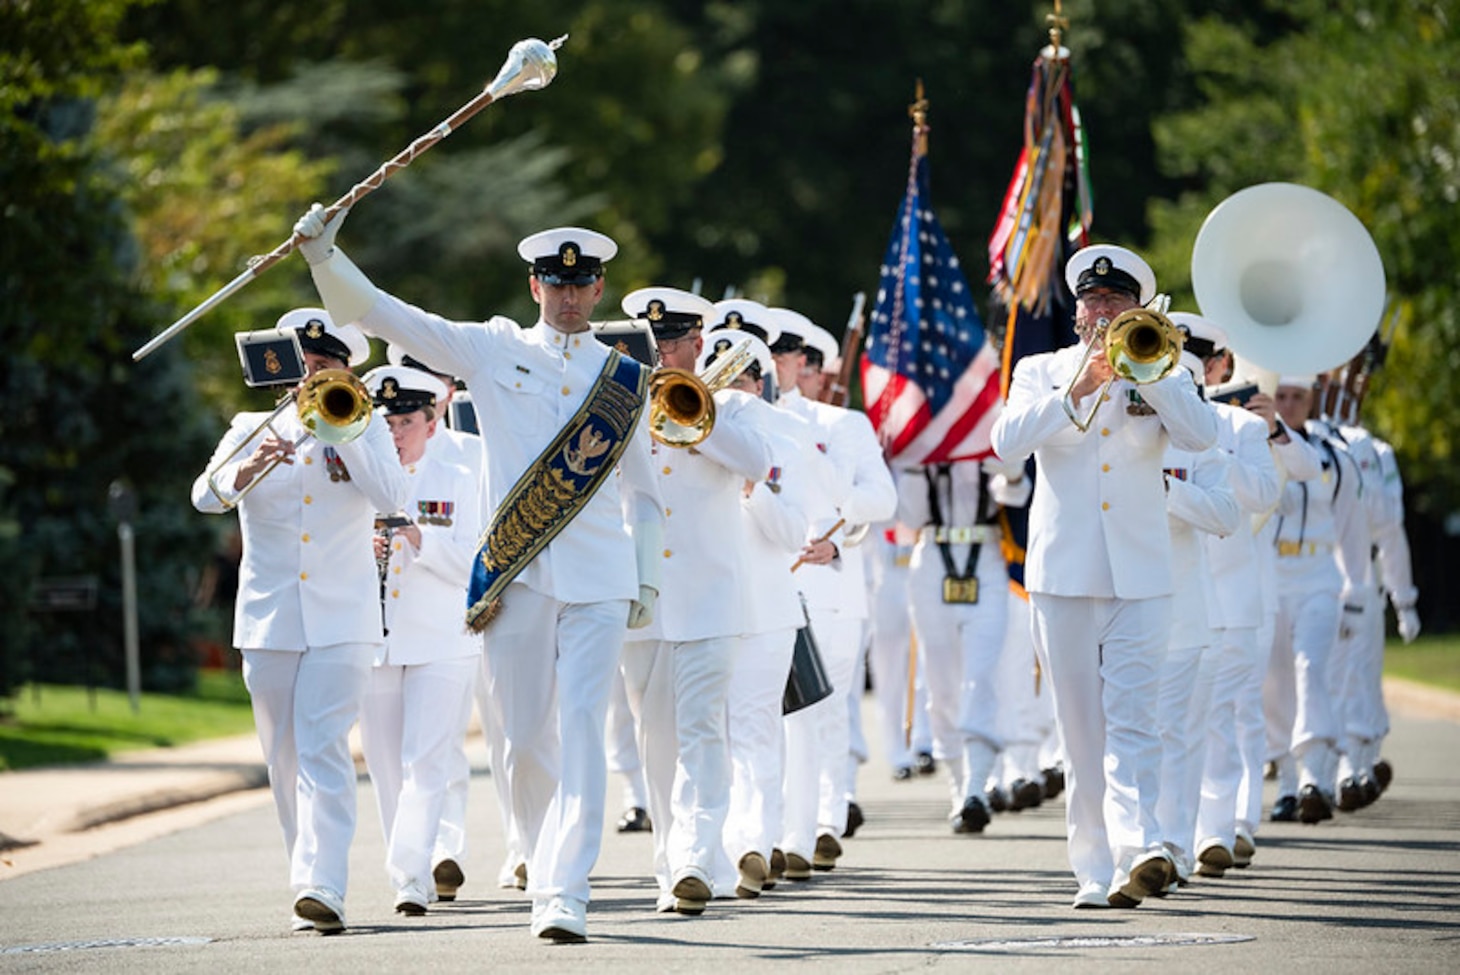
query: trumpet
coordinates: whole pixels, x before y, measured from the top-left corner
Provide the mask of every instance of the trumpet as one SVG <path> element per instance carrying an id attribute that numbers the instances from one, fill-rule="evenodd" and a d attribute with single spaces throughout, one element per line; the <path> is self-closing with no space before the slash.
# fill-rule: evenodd
<path id="1" fill-rule="evenodd" d="M 1119 378 L 1138 384 L 1152 383 L 1166 376 L 1179 364 L 1184 340 L 1182 334 L 1165 314 L 1170 297 L 1159 294 L 1149 307 L 1134 308 L 1121 313 L 1112 322 L 1101 318 L 1081 360 L 1064 393 L 1062 405 L 1071 422 L 1082 432 L 1087 431 L 1111 385 Z M 1097 342 L 1102 343 L 1113 374 L 1098 390 L 1087 413 L 1081 418 L 1074 402 L 1073 389 L 1095 349 Z"/>
<path id="2" fill-rule="evenodd" d="M 650 434 L 655 440 L 666 446 L 680 448 L 694 447 L 710 435 L 715 421 L 715 404 L 712 395 L 727 387 L 756 357 L 746 336 L 742 336 L 699 376 L 686 369 L 667 367 L 656 370 L 649 381 Z"/>
<path id="3" fill-rule="evenodd" d="M 368 390 L 360 379 L 346 369 L 324 369 L 307 378 L 288 396 L 231 452 L 209 471 L 207 481 L 210 490 L 225 507 L 232 508 L 282 462 L 283 454 L 277 456 L 236 495 L 231 497 L 217 483 L 217 477 L 245 448 L 266 431 L 278 435 L 273 425 L 289 406 L 294 406 L 305 432 L 291 442 L 296 449 L 311 436 L 333 445 L 348 443 L 363 434 L 373 414 L 372 400 Z"/>

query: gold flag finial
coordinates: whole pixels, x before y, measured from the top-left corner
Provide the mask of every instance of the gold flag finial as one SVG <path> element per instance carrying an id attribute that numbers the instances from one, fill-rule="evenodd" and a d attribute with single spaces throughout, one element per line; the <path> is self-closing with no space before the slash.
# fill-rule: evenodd
<path id="1" fill-rule="evenodd" d="M 908 114 L 912 118 L 914 125 L 915 151 L 920 155 L 925 155 L 927 151 L 927 136 L 928 130 L 927 117 L 930 104 L 925 96 L 923 82 L 920 77 L 916 82 L 914 102 L 908 106 Z"/>
<path id="2" fill-rule="evenodd" d="M 1062 5 L 1061 0 L 1054 0 L 1054 12 L 1046 15 L 1045 20 L 1049 27 L 1048 33 L 1051 49 L 1057 56 L 1062 49 L 1062 35 L 1069 27 L 1069 20 L 1062 15 Z"/>

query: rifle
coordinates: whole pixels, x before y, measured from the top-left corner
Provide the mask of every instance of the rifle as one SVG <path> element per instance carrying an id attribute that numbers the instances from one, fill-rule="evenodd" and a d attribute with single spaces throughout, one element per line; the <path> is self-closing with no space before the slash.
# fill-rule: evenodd
<path id="1" fill-rule="evenodd" d="M 841 366 L 835 380 L 824 389 L 823 401 L 839 407 L 845 407 L 849 399 L 852 370 L 855 366 L 864 329 L 864 318 L 863 311 L 866 293 L 858 291 L 854 296 L 852 309 L 844 335 L 841 351 Z"/>
<path id="2" fill-rule="evenodd" d="M 1342 399 L 1334 415 L 1338 421 L 1355 425 L 1359 424 L 1359 410 L 1366 395 L 1371 378 L 1385 360 L 1390 342 L 1397 327 L 1400 309 L 1396 305 L 1381 327 L 1377 329 L 1363 349 L 1347 364 Z"/>

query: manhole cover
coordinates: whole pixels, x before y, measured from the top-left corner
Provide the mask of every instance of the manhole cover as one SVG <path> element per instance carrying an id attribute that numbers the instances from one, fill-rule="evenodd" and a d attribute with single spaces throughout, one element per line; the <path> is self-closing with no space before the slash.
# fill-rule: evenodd
<path id="1" fill-rule="evenodd" d="M 1255 936 L 1231 934 L 1160 934 L 1156 935 L 1110 936 L 1078 936 L 1011 939 L 976 939 L 933 943 L 931 947 L 937 949 L 966 949 L 979 951 L 1004 952 L 1045 949 L 1078 949 L 1182 946 L 1238 943 L 1255 940 Z"/>
<path id="2" fill-rule="evenodd" d="M 165 947 L 207 944 L 214 939 L 202 937 L 152 937 L 150 938 L 120 938 L 51 943 L 0 948 L 0 955 L 51 953 L 109 948 L 154 947 Z"/>

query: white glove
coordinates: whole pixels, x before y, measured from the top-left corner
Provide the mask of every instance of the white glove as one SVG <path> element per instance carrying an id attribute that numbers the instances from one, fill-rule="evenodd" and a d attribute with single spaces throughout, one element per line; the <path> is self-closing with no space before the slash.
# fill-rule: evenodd
<path id="1" fill-rule="evenodd" d="M 1006 462 L 992 453 L 981 462 L 982 471 L 989 477 L 1003 476 L 1008 482 L 1015 483 L 1024 476 L 1024 466 L 1023 462 L 1015 463 Z"/>
<path id="2" fill-rule="evenodd" d="M 628 620 L 627 625 L 628 629 L 641 629 L 652 623 L 654 618 L 654 611 L 658 593 L 656 589 L 640 584 L 638 598 L 630 601 Z"/>
<path id="3" fill-rule="evenodd" d="M 294 225 L 294 232 L 303 238 L 297 247 L 310 266 L 323 263 L 333 254 L 335 237 L 349 212 L 349 208 L 339 211 L 327 224 L 324 218 L 325 208 L 317 202 Z"/>
<path id="4" fill-rule="evenodd" d="M 1419 635 L 1421 628 L 1421 623 L 1415 607 L 1411 605 L 1403 608 L 1396 607 L 1396 614 L 1399 634 L 1405 644 L 1409 644 Z"/>

